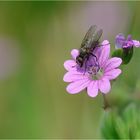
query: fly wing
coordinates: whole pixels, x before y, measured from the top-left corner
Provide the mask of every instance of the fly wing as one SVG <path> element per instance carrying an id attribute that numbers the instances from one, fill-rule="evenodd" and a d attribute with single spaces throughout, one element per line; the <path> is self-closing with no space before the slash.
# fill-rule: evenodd
<path id="1" fill-rule="evenodd" d="M 96 47 L 97 47 L 97 46 L 99 43 L 99 39 L 101 38 L 103 31 L 101 28 L 100 30 L 99 30 L 95 32 L 94 33 L 92 36 L 92 37 L 88 45 L 88 48 L 93 49 Z"/>
<path id="2" fill-rule="evenodd" d="M 99 30 L 93 34 L 92 39 L 93 44 L 94 42 L 98 42 L 102 35 L 103 31 L 101 28 L 100 30 Z"/>
<path id="3" fill-rule="evenodd" d="M 92 42 L 91 40 L 89 47 L 92 49 L 96 48 L 99 43 L 99 39 L 101 38 L 103 31 L 101 28 L 100 30 L 99 30 L 93 34 L 92 38 Z"/>
<path id="4" fill-rule="evenodd" d="M 87 46 L 89 42 L 90 45 L 90 43 L 97 28 L 97 26 L 96 25 L 92 25 L 87 32 L 81 44 L 81 47 L 85 47 L 85 44 Z"/>

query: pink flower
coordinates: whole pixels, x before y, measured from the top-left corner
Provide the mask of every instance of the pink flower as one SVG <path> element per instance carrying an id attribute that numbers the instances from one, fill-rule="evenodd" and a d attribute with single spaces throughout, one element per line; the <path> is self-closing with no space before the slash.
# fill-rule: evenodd
<path id="1" fill-rule="evenodd" d="M 99 65 L 99 69 L 95 74 L 94 67 L 90 67 L 90 72 L 83 73 L 78 71 L 77 70 L 76 57 L 78 56 L 79 52 L 78 50 L 74 49 L 71 52 L 72 58 L 73 58 L 72 60 L 68 60 L 64 62 L 64 66 L 65 68 L 68 72 L 64 75 L 63 79 L 64 81 L 69 83 L 69 84 L 66 89 L 68 93 L 73 94 L 79 93 L 81 91 L 85 89 L 87 89 L 87 93 L 90 97 L 94 97 L 97 96 L 99 91 L 105 94 L 106 94 L 110 91 L 111 87 L 110 80 L 112 80 L 116 78 L 121 74 L 121 70 L 118 68 L 122 62 L 122 60 L 121 59 L 116 57 L 112 58 L 109 58 L 110 50 L 110 46 L 108 41 L 106 39 L 104 42 L 103 40 L 102 46 L 96 49 L 94 52 L 98 60 Z M 92 71 L 93 68 L 93 73 L 91 73 Z"/>

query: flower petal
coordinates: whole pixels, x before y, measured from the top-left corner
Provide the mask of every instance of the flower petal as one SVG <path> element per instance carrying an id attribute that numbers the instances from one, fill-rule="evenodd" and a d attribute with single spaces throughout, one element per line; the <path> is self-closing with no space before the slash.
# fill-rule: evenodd
<path id="1" fill-rule="evenodd" d="M 108 40 L 104 40 L 102 43 L 102 46 L 106 46 L 107 45 L 108 47 L 108 44 L 110 48 L 109 40 L 108 42 Z"/>
<path id="2" fill-rule="evenodd" d="M 110 52 L 110 45 L 108 41 L 107 40 L 103 41 L 101 48 L 102 47 L 101 53 L 99 57 L 99 64 L 102 68 L 104 64 L 107 60 L 108 60 Z"/>
<path id="3" fill-rule="evenodd" d="M 116 78 L 121 74 L 121 70 L 119 69 L 115 69 L 108 71 L 104 73 L 104 75 L 107 79 L 111 80 Z"/>
<path id="4" fill-rule="evenodd" d="M 115 47 L 116 49 L 121 48 L 122 48 L 125 41 L 125 38 L 123 34 L 121 33 L 117 35 L 115 39 Z"/>
<path id="5" fill-rule="evenodd" d="M 98 82 L 97 81 L 94 81 L 90 82 L 89 86 L 87 88 L 87 92 L 90 97 L 96 97 L 98 94 Z"/>
<path id="6" fill-rule="evenodd" d="M 140 47 L 140 41 L 134 40 L 133 41 L 135 47 Z"/>
<path id="7" fill-rule="evenodd" d="M 76 67 L 76 62 L 73 60 L 67 60 L 64 62 L 64 66 L 67 71 L 71 70 L 75 70 L 76 69 L 75 65 Z"/>
<path id="8" fill-rule="evenodd" d="M 99 88 L 101 92 L 106 94 L 107 93 L 109 92 L 111 88 L 110 81 L 108 79 L 104 78 L 100 80 L 99 79 L 98 84 Z"/>
<path id="9" fill-rule="evenodd" d="M 75 49 L 74 48 L 71 52 L 71 56 L 74 57 L 72 58 L 76 60 L 76 58 L 79 54 L 79 50 Z"/>
<path id="10" fill-rule="evenodd" d="M 102 47 L 96 47 L 93 52 L 94 56 L 95 54 L 98 60 L 100 56 L 102 51 Z"/>
<path id="11" fill-rule="evenodd" d="M 71 83 L 68 85 L 66 89 L 68 93 L 73 94 L 75 94 L 81 91 L 87 87 L 90 82 L 89 78 L 88 80 L 86 79 L 87 80 L 83 79 L 83 80 L 79 80 Z"/>
<path id="12" fill-rule="evenodd" d="M 122 59 L 117 57 L 112 57 L 114 58 L 109 59 L 105 65 L 104 68 L 105 72 L 106 72 L 115 68 L 119 67 L 122 62 Z"/>
<path id="13" fill-rule="evenodd" d="M 79 72 L 73 71 L 69 71 L 71 72 L 68 72 L 64 75 L 63 80 L 66 82 L 73 82 L 77 80 L 81 80 L 86 79 L 84 80 L 88 79 L 87 75 L 84 74 Z"/>

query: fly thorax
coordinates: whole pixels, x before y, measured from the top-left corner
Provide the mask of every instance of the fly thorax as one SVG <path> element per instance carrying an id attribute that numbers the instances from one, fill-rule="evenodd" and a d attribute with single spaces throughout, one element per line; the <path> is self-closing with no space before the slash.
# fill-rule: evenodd
<path id="1" fill-rule="evenodd" d="M 81 48 L 81 53 L 84 54 L 86 53 L 86 48 L 82 47 L 84 48 Z"/>

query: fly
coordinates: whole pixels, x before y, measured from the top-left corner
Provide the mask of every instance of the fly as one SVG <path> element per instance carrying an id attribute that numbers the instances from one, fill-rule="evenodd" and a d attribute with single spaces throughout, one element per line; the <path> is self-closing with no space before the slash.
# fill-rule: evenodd
<path id="1" fill-rule="evenodd" d="M 101 38 L 103 31 L 102 29 L 97 30 L 97 26 L 96 25 L 92 25 L 87 32 L 81 44 L 81 46 L 79 50 L 79 54 L 76 58 L 76 63 L 81 67 L 83 67 L 84 62 L 86 65 L 86 63 L 89 59 L 90 56 L 94 56 L 97 60 L 97 58 L 95 54 L 93 54 L 94 49 L 99 46 L 99 39 Z"/>

